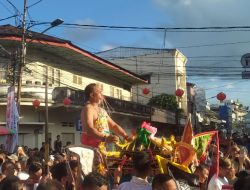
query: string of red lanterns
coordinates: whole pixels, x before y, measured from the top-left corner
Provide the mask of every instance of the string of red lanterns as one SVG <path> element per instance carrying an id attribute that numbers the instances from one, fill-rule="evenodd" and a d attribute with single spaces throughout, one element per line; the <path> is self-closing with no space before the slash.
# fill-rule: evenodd
<path id="1" fill-rule="evenodd" d="M 32 104 L 35 109 L 38 109 L 36 108 L 40 107 L 40 103 L 41 103 L 38 99 L 34 99 L 36 100 L 33 100 Z M 65 107 L 66 105 L 66 107 L 70 105 L 72 102 L 69 98 L 64 98 L 63 103 Z"/>
<path id="2" fill-rule="evenodd" d="M 180 98 L 183 96 L 184 92 L 184 90 L 179 88 L 179 90 L 178 88 L 175 92 L 175 95 L 179 97 Z"/>
<path id="3" fill-rule="evenodd" d="M 143 88 L 142 92 L 143 92 L 144 95 L 148 95 L 150 92 L 151 91 L 147 88 Z"/>
<path id="4" fill-rule="evenodd" d="M 37 109 L 40 105 L 40 101 L 37 99 L 35 99 L 32 103 L 34 108 Z"/>
<path id="5" fill-rule="evenodd" d="M 64 106 L 66 106 L 66 107 L 70 105 L 72 102 L 69 98 L 65 98 L 63 101 Z"/>
<path id="6" fill-rule="evenodd" d="M 222 92 L 218 93 L 216 97 L 217 97 L 217 99 L 221 102 L 225 100 L 226 98 L 226 94 Z"/>

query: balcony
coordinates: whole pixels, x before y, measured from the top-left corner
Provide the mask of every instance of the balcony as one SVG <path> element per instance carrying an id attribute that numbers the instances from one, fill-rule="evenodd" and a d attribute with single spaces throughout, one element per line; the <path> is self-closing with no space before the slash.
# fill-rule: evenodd
<path id="1" fill-rule="evenodd" d="M 33 85 L 27 84 L 29 85 L 24 84 L 26 85 L 22 85 L 21 98 L 22 104 L 24 104 L 31 105 L 33 100 L 37 99 L 41 101 L 42 102 L 44 102 L 45 96 L 45 86 L 43 85 Z M 4 104 L 8 103 L 7 102 L 7 94 L 9 86 L 10 85 L 0 85 L 0 102 Z M 48 99 L 49 103 L 52 103 L 52 94 L 53 88 L 51 87 L 49 87 L 48 92 Z"/>
<path id="2" fill-rule="evenodd" d="M 108 108 L 110 109 L 111 107 L 111 111 L 115 113 L 123 113 L 132 115 L 148 117 L 150 118 L 151 112 L 151 107 L 146 105 L 144 105 L 137 103 L 118 99 L 110 97 L 105 97 L 107 102 Z M 82 107 L 85 101 L 85 95 L 84 91 L 80 90 L 74 90 L 67 87 L 55 87 L 52 93 L 52 100 L 54 101 L 54 105 L 62 105 L 63 101 L 66 97 L 70 98 L 72 102 L 71 105 L 72 107 L 76 106 L 77 107 Z"/>

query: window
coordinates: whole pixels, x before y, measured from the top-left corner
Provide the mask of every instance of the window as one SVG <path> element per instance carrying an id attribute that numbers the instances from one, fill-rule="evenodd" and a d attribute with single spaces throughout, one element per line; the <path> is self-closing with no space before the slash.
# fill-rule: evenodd
<path id="1" fill-rule="evenodd" d="M 103 84 L 101 83 L 97 83 L 97 84 L 100 88 L 103 92 Z"/>
<path id="2" fill-rule="evenodd" d="M 76 84 L 77 84 L 77 76 L 75 75 L 73 75 L 73 83 Z"/>
<path id="3" fill-rule="evenodd" d="M 41 85 L 41 81 L 35 81 L 35 85 Z"/>
<path id="4" fill-rule="evenodd" d="M 119 99 L 122 99 L 122 90 L 118 89 L 116 89 L 116 93 L 115 97 Z"/>
<path id="5" fill-rule="evenodd" d="M 60 86 L 60 70 L 56 69 L 55 72 L 55 85 Z"/>
<path id="6" fill-rule="evenodd" d="M 110 86 L 110 96 L 113 97 L 115 96 L 114 91 L 114 87 L 112 86 Z"/>
<path id="7" fill-rule="evenodd" d="M 181 77 L 177 75 L 177 85 L 180 86 L 181 84 Z"/>
<path id="8" fill-rule="evenodd" d="M 0 81 L 7 79 L 6 78 L 6 71 L 4 69 L 0 69 Z"/>
<path id="9" fill-rule="evenodd" d="M 46 82 L 46 66 L 42 66 L 42 74 L 43 72 L 42 79 L 44 86 Z"/>
<path id="10" fill-rule="evenodd" d="M 6 71 L 2 68 L 0 68 L 0 83 L 6 83 L 6 78 L 7 78 L 6 73 Z M 8 78 L 9 78 L 9 77 L 8 76 Z M 7 79 L 7 80 L 8 80 L 9 79 Z"/>
<path id="11" fill-rule="evenodd" d="M 32 81 L 28 80 L 27 79 L 26 84 L 31 85 L 32 83 Z"/>
<path id="12" fill-rule="evenodd" d="M 78 79 L 78 84 L 81 85 L 82 85 L 82 77 L 79 76 Z"/>
<path id="13" fill-rule="evenodd" d="M 54 71 L 53 67 L 48 67 L 48 83 L 50 84 L 54 84 Z"/>

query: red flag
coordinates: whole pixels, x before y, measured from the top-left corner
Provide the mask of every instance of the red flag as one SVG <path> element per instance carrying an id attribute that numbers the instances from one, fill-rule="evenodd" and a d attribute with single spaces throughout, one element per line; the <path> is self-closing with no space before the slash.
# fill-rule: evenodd
<path id="1" fill-rule="evenodd" d="M 195 150 L 192 146 L 191 144 L 188 144 L 184 142 L 180 142 L 176 144 L 176 150 L 175 150 L 177 154 L 178 160 L 179 158 L 179 163 L 183 165 L 187 166 L 193 161 L 195 154 Z"/>
<path id="2" fill-rule="evenodd" d="M 182 137 L 181 141 L 187 143 L 187 144 L 191 144 L 191 143 L 193 136 L 193 132 L 191 120 L 189 117 L 188 121 L 185 126 Z"/>

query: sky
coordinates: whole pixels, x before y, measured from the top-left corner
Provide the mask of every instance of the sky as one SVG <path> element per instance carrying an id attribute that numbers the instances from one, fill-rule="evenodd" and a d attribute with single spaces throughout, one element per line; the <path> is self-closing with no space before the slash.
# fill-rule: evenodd
<path id="1" fill-rule="evenodd" d="M 105 30 L 89 28 L 80 28 L 64 26 L 59 26 L 48 31 L 46 34 L 69 40 L 76 45 L 84 49 L 93 53 L 121 46 L 152 48 L 177 48 L 188 58 L 187 67 L 187 81 L 205 89 L 207 98 L 210 103 L 219 103 L 215 97 L 219 92 L 223 92 L 227 95 L 227 99 L 238 100 L 246 106 L 250 106 L 250 91 L 249 87 L 250 83 L 250 79 L 241 79 L 241 73 L 243 69 L 240 62 L 242 55 L 250 52 L 250 29 L 224 30 L 226 29 L 217 30 L 209 29 L 200 31 L 196 30 L 135 30 L 131 31 L 125 30 Z M 27 0 L 27 5 L 29 6 L 39 1 L 39 3 L 28 8 L 27 22 L 33 21 L 44 22 L 50 22 L 57 18 L 63 19 L 64 23 L 77 24 L 85 24 L 115 26 L 157 27 L 172 28 L 177 27 L 181 28 L 190 27 L 194 28 L 201 27 L 211 27 L 218 26 L 222 27 L 241 26 L 250 26 L 249 19 L 249 14 L 250 0 L 104 0 L 36 0 Z M 5 0 L 0 0 L 0 20 L 6 18 L 15 14 L 14 8 Z M 7 0 L 14 4 L 21 14 L 23 11 L 23 0 Z M 13 18 L 4 21 L 0 21 L 0 25 L 7 24 L 17 25 L 21 23 Z M 43 25 L 32 26 L 31 29 L 38 32 L 42 31 L 49 26 Z"/>

